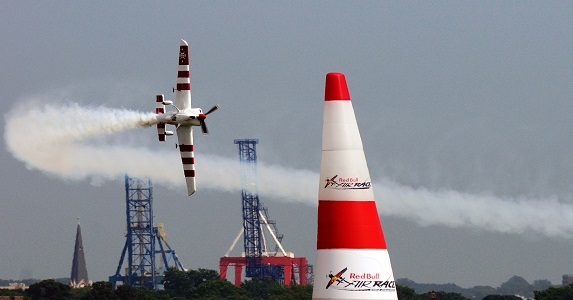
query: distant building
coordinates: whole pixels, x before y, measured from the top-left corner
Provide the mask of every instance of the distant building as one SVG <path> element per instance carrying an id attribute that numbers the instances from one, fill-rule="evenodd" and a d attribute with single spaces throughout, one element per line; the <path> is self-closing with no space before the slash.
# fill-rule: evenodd
<path id="1" fill-rule="evenodd" d="M 572 275 L 567 274 L 562 276 L 562 282 L 563 286 L 567 286 L 571 284 L 573 284 L 573 275 Z"/>
<path id="2" fill-rule="evenodd" d="M 88 279 L 88 275 L 82 241 L 82 238 L 80 224 L 78 218 L 77 231 L 73 259 L 70 280 L 70 286 L 74 288 L 78 288 L 91 285 L 93 283 Z"/>
<path id="3" fill-rule="evenodd" d="M 25 290 L 29 287 L 25 284 L 20 282 L 12 282 L 7 286 L 0 286 L 0 289 L 13 290 L 22 289 L 20 290 Z M 0 300 L 2 300 L 1 297 Z"/>

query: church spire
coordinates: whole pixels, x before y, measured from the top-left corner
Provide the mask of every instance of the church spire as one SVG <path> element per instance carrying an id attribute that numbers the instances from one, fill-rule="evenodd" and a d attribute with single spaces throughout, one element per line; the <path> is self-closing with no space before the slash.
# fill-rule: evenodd
<path id="1" fill-rule="evenodd" d="M 70 282 L 70 286 L 74 288 L 82 287 L 87 285 L 91 285 L 91 281 L 89 281 L 88 276 L 82 241 L 81 226 L 80 228 L 79 216 L 77 219 L 77 230 L 75 244 L 72 266 L 71 273 Z"/>

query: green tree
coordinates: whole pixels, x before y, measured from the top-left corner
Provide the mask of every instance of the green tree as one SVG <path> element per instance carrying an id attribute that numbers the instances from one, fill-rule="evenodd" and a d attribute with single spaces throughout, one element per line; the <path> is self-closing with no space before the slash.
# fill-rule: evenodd
<path id="1" fill-rule="evenodd" d="M 450 292 L 437 291 L 435 292 L 436 298 L 434 299 L 443 300 L 466 300 L 469 298 L 464 297 L 462 294 L 458 293 Z"/>
<path id="2" fill-rule="evenodd" d="M 169 268 L 164 272 L 164 276 L 162 282 L 165 292 L 169 295 L 173 297 L 185 297 L 188 290 L 192 287 L 191 280 L 188 275 L 185 271 L 181 271 L 175 268 Z"/>
<path id="3" fill-rule="evenodd" d="M 19 289 L 14 290 L 4 289 L 0 289 L 0 296 L 26 296 L 26 294 L 23 290 Z"/>
<path id="4" fill-rule="evenodd" d="M 47 300 L 67 300 L 70 296 L 70 292 L 71 288 L 67 285 L 56 281 L 52 279 L 47 279 L 31 285 L 29 287 L 26 291 L 27 295 L 34 300 L 38 299 Z"/>
<path id="5" fill-rule="evenodd" d="M 190 297 L 193 299 L 250 299 L 244 289 L 237 287 L 228 281 L 216 278 L 218 279 L 212 280 L 207 280 L 195 286 L 190 289 Z"/>
<path id="6" fill-rule="evenodd" d="M 482 299 L 487 296 L 490 295 L 498 294 L 498 293 L 497 289 L 490 286 L 475 286 L 472 288 L 468 289 L 468 293 L 464 294 L 467 295 L 472 295 L 474 299 Z"/>
<path id="7" fill-rule="evenodd" d="M 534 291 L 534 300 L 568 300 L 573 299 L 573 285 L 567 285 L 569 286 L 557 287 L 550 287 L 544 290 L 540 291 Z"/>
<path id="8" fill-rule="evenodd" d="M 213 281 L 220 281 L 219 275 L 215 270 L 203 269 L 183 271 L 178 270 L 174 268 L 169 268 L 164 274 L 163 283 L 165 292 L 172 297 L 183 297 L 188 298 L 192 297 L 193 289 L 194 288 L 206 282 Z"/>
<path id="9" fill-rule="evenodd" d="M 412 289 L 406 286 L 398 285 L 396 286 L 397 290 L 397 293 L 398 299 L 403 300 L 416 300 L 418 296 L 415 292 L 414 289 Z"/>
<path id="10" fill-rule="evenodd" d="M 521 298 L 513 295 L 489 295 L 485 297 L 481 300 L 521 300 Z"/>
<path id="11" fill-rule="evenodd" d="M 298 285 L 293 285 L 289 287 L 283 287 L 281 293 L 277 295 L 273 294 L 271 297 L 272 300 L 287 300 L 291 299 L 304 300 L 308 300 L 312 299 L 312 294 L 313 286 L 311 285 L 304 286 Z"/>
<path id="12" fill-rule="evenodd" d="M 187 273 L 190 280 L 191 284 L 192 287 L 200 284 L 206 281 L 213 280 L 219 280 L 219 275 L 216 271 L 208 269 L 201 269 L 201 268 L 197 270 L 189 270 Z"/>
<path id="13" fill-rule="evenodd" d="M 267 278 L 262 281 L 257 278 L 253 278 L 250 280 L 246 281 L 241 284 L 241 287 L 245 289 L 250 297 L 255 299 L 259 299 L 266 300 L 271 299 L 271 295 L 281 294 L 282 291 L 278 291 L 283 287 L 276 282 L 271 279 Z"/>
<path id="14" fill-rule="evenodd" d="M 91 287 L 89 286 L 84 286 L 86 287 L 78 288 L 72 288 L 70 292 L 70 296 L 66 299 L 71 300 L 80 300 L 84 299 L 91 290 Z"/>
<path id="15" fill-rule="evenodd" d="M 120 299 L 114 292 L 112 284 L 110 282 L 100 281 L 92 284 L 91 289 L 82 300 L 118 300 Z"/>
<path id="16" fill-rule="evenodd" d="M 122 300 L 130 300 L 134 299 L 143 300 L 153 300 L 158 299 L 159 296 L 155 290 L 150 289 L 142 287 L 135 287 L 127 285 L 121 285 L 117 287 L 114 293 Z"/>

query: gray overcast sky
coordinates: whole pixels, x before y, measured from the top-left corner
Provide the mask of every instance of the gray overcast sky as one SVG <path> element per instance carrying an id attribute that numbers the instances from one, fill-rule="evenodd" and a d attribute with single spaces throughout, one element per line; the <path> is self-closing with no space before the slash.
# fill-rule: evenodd
<path id="1" fill-rule="evenodd" d="M 209 117 L 210 136 L 194 135 L 198 165 L 198 192 L 188 199 L 184 187 L 154 178 L 155 221 L 165 223 L 169 241 L 186 267 L 218 269 L 218 260 L 227 250 L 241 225 L 240 196 L 226 180 L 201 179 L 212 163 L 238 160 L 234 138 L 259 138 L 258 161 L 284 170 L 274 183 L 259 189 L 292 189 L 293 198 L 262 194 L 262 199 L 284 237 L 284 247 L 315 262 L 316 204 L 298 199 L 301 181 L 319 172 L 324 82 L 325 73 L 335 70 L 346 74 L 375 190 L 395 276 L 425 282 L 498 286 L 515 274 L 529 280 L 548 279 L 557 285 L 563 274 L 573 273 L 571 254 L 573 238 L 573 159 L 572 104 L 573 60 L 573 2 L 344 1 L 232 2 L 178 2 L 8 1 L 0 4 L 0 103 L 5 113 L 1 127 L 5 138 L 7 122 L 45 104 L 64 109 L 77 102 L 81 108 L 105 107 L 153 112 L 156 92 L 168 95 L 175 83 L 179 38 L 189 41 L 193 105 L 207 109 L 217 102 L 222 108 Z M 86 178 L 67 177 L 42 171 L 16 157 L 5 142 L 1 148 L 0 201 L 0 279 L 69 277 L 74 243 L 76 217 L 80 217 L 90 280 L 105 280 L 114 273 L 124 244 L 125 202 L 122 175 L 87 174 Z M 163 163 L 165 156 L 176 162 L 178 154 L 172 143 L 158 144 L 154 128 L 127 131 L 79 142 L 100 149 L 117 146 L 148 151 L 158 161 L 154 168 L 182 176 L 179 164 Z M 65 126 L 72 116 L 62 114 L 46 123 Z M 10 127 L 10 134 L 33 135 L 27 126 Z M 104 161 L 121 166 L 121 156 L 109 155 Z M 28 144 L 22 143 L 16 148 L 24 151 Z M 96 160 L 87 154 L 79 160 Z"/>

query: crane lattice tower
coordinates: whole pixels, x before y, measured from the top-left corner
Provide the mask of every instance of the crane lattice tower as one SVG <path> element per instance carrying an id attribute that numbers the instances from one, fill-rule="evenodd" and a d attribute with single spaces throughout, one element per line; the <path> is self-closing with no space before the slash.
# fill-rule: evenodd
<path id="1" fill-rule="evenodd" d="M 118 281 L 126 285 L 156 289 L 161 287 L 160 283 L 163 278 L 163 274 L 170 264 L 180 270 L 184 270 L 174 251 L 166 242 L 162 224 L 155 226 L 153 220 L 153 187 L 150 179 L 131 178 L 126 175 L 125 180 L 126 202 L 126 240 L 116 272 L 109 280 L 115 288 Z M 127 255 L 127 265 L 125 269 L 125 275 L 120 275 L 126 253 Z"/>
<path id="2" fill-rule="evenodd" d="M 307 257 L 295 257 L 294 253 L 286 251 L 282 245 L 283 235 L 278 233 L 275 222 L 269 218 L 268 211 L 259 200 L 257 189 L 257 172 L 256 168 L 257 156 L 256 149 L 257 139 L 240 139 L 233 142 L 239 145 L 240 167 L 241 171 L 243 226 L 227 252 L 220 260 L 220 279 L 226 279 L 228 266 L 235 267 L 235 285 L 240 286 L 243 267 L 245 267 L 245 276 L 253 278 L 271 278 L 281 284 L 288 286 L 292 283 L 306 285 L 308 279 L 312 280 L 312 265 L 307 264 Z M 242 256 L 234 256 L 230 255 L 242 234 L 244 245 L 244 251 Z M 267 250 L 267 240 L 263 233 L 263 227 L 267 228 L 269 233 L 276 244 L 274 253 Z"/>
<path id="3" fill-rule="evenodd" d="M 256 149 L 256 145 L 259 141 L 255 139 L 243 139 L 241 140 L 235 140 L 234 143 L 239 145 L 239 150 L 242 190 L 242 207 L 243 215 L 244 243 L 246 266 L 245 272 L 247 277 L 255 277 L 260 278 L 264 277 L 264 273 L 262 269 L 262 261 L 261 234 L 259 212 L 259 201 L 256 183 L 256 162 L 257 158 Z"/>

